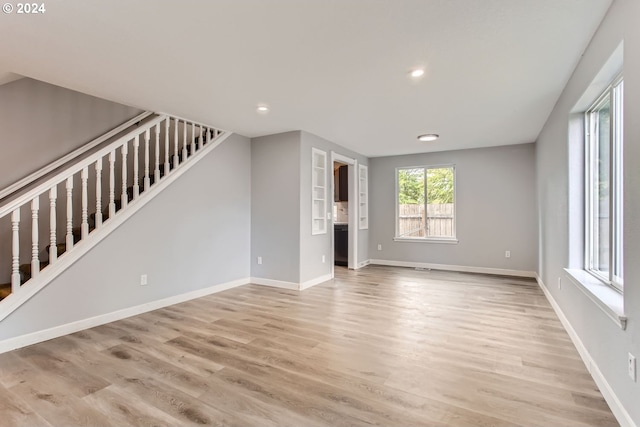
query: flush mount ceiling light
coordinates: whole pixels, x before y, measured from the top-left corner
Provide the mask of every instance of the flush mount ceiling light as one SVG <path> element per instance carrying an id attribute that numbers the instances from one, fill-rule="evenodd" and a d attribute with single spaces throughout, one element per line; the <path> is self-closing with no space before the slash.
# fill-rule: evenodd
<path id="1" fill-rule="evenodd" d="M 425 134 L 417 136 L 417 139 L 424 142 L 428 142 L 437 140 L 439 137 L 439 135 L 437 134 Z"/>
<path id="2" fill-rule="evenodd" d="M 417 78 L 421 77 L 425 74 L 425 70 L 422 68 L 419 68 L 415 69 L 410 72 L 410 76 L 413 78 Z"/>
<path id="3" fill-rule="evenodd" d="M 260 114 L 265 114 L 269 112 L 269 107 L 266 105 L 262 104 L 257 106 L 256 111 Z"/>

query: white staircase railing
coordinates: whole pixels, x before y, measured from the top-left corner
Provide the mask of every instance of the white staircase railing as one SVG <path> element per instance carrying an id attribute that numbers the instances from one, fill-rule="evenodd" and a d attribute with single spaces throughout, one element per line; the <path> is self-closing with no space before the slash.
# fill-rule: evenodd
<path id="1" fill-rule="evenodd" d="M 192 162 L 205 147 L 211 147 L 225 138 L 226 132 L 201 124 L 167 115 L 159 115 L 131 132 L 12 199 L 0 207 L 0 239 L 8 239 L 12 244 L 0 246 L 0 284 L 10 279 L 10 283 L 4 284 L 6 297 L 0 303 L 0 311 L 4 304 L 13 301 L 23 293 L 45 272 L 58 264 L 73 251 L 74 246 L 80 242 L 88 240 L 127 209 L 129 205 L 145 197 L 154 186 L 161 184 Z"/>

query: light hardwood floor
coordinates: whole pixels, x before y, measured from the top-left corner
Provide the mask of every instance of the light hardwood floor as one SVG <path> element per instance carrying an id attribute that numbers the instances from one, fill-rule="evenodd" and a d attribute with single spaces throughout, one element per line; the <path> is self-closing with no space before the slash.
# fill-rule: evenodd
<path id="1" fill-rule="evenodd" d="M 248 285 L 0 355 L 0 426 L 148 425 L 331 426 L 361 425 L 402 426 L 614 426 L 616 421 L 542 292 L 533 280 L 470 274 L 371 266 L 355 272 L 336 267 L 336 279 L 301 292 Z"/>

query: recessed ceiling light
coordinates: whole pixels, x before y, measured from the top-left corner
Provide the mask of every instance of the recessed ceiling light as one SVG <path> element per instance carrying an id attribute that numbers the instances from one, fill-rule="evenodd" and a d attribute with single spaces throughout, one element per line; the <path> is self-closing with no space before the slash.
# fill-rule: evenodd
<path id="1" fill-rule="evenodd" d="M 261 114 L 265 114 L 269 112 L 269 107 L 265 105 L 258 105 L 256 109 L 257 112 Z"/>
<path id="2" fill-rule="evenodd" d="M 418 136 L 418 140 L 425 142 L 428 142 L 437 140 L 439 137 L 439 135 L 437 134 L 424 134 Z"/>
<path id="3" fill-rule="evenodd" d="M 425 70 L 421 68 L 417 69 L 415 69 L 410 72 L 410 76 L 413 78 L 417 78 L 421 77 L 425 74 Z"/>

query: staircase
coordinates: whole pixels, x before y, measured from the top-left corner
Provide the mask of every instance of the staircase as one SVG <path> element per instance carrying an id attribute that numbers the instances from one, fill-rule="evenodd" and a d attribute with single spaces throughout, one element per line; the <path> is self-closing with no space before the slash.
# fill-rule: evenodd
<path id="1" fill-rule="evenodd" d="M 10 266 L 8 282 L 4 284 L 0 275 L 0 321 L 36 293 L 71 264 L 179 176 L 228 137 L 229 133 L 198 123 L 167 115 L 156 115 L 124 135 L 86 152 L 45 176 L 40 177 L 0 200 L 0 220 L 10 219 L 10 226 L 11 246 L 10 253 L 0 253 L 0 262 Z M 20 248 L 25 239 L 24 233 L 30 234 L 30 246 Z M 48 218 L 48 227 L 42 230 L 40 214 Z M 47 200 L 49 209 L 40 209 L 41 200 Z M 58 193 L 64 194 L 62 203 L 58 199 Z M 63 207 L 64 215 L 58 214 Z"/>

